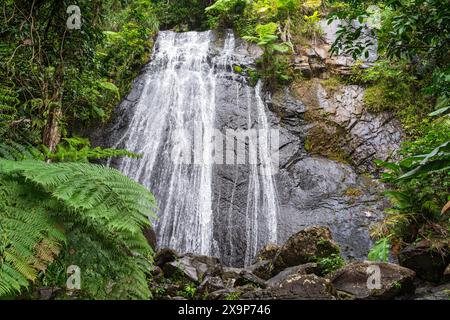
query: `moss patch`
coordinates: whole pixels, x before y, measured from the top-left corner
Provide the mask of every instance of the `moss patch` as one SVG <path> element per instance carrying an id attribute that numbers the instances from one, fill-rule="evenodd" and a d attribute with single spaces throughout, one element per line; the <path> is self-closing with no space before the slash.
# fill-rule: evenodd
<path id="1" fill-rule="evenodd" d="M 356 198 L 362 196 L 363 194 L 362 190 L 355 188 L 350 187 L 343 193 L 347 196 L 350 197 L 354 197 Z"/>
<path id="2" fill-rule="evenodd" d="M 304 146 L 306 151 L 314 155 L 322 156 L 330 159 L 336 161 L 344 163 L 349 163 L 348 155 L 342 147 L 343 140 L 344 142 L 346 133 L 342 129 L 330 126 L 322 125 L 318 124 L 311 129 L 308 133 Z"/>
<path id="3" fill-rule="evenodd" d="M 318 265 L 320 269 L 321 276 L 324 276 L 341 268 L 345 265 L 345 260 L 338 254 L 333 254 L 328 257 L 324 258 L 323 258 L 318 261 Z"/>
<path id="4" fill-rule="evenodd" d="M 327 92 L 327 93 L 331 94 L 335 92 L 341 88 L 343 84 L 340 78 L 336 77 L 330 77 L 330 78 L 319 81 L 322 86 Z"/>

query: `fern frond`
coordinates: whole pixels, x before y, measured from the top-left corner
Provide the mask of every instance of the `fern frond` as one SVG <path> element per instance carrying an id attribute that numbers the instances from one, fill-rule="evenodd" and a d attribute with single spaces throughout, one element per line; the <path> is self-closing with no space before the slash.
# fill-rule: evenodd
<path id="1" fill-rule="evenodd" d="M 35 160 L 15 161 L 0 158 L 0 199 L 15 199 L 10 204 L 6 203 L 3 207 L 11 209 L 0 211 L 0 230 L 6 235 L 0 245 L 0 257 L 2 264 L 0 271 L 0 296 L 16 291 L 35 280 L 38 272 L 45 271 L 48 265 L 55 260 L 67 238 L 67 246 L 77 254 L 68 256 L 69 263 L 78 265 L 87 275 L 85 291 L 98 298 L 145 299 L 150 295 L 146 279 L 151 266 L 151 258 L 152 252 L 142 232 L 143 228 L 150 226 L 150 217 L 155 218 L 156 202 L 154 196 L 144 187 L 123 175 L 117 170 L 101 166 L 84 163 L 47 163 Z M 64 225 L 65 236 L 59 231 L 58 224 Z M 90 270 L 93 264 L 98 267 L 94 270 Z M 13 206 L 13 202 L 21 204 Z"/>
<path id="2" fill-rule="evenodd" d="M 28 282 L 36 280 L 39 270 L 45 267 L 46 263 L 45 257 L 39 255 L 36 245 L 40 243 L 55 243 L 63 239 L 63 235 L 55 230 L 55 226 L 54 222 L 40 203 L 40 198 L 43 194 L 26 185 L 24 185 L 0 175 L 0 292 L 0 296 L 19 292 L 24 287 L 28 286 Z"/>

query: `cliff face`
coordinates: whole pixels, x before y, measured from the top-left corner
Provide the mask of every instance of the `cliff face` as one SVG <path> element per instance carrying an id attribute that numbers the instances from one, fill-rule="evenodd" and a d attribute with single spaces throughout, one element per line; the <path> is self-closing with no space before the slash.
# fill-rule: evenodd
<path id="1" fill-rule="evenodd" d="M 280 173 L 277 180 L 280 199 L 279 233 L 282 241 L 300 229 L 314 225 L 326 225 L 331 229 L 334 237 L 342 246 L 343 254 L 348 258 L 355 257 L 364 258 L 372 245 L 368 235 L 371 224 L 381 218 L 383 209 L 387 205 L 380 195 L 383 187 L 367 176 L 376 172 L 375 159 L 386 160 L 395 156 L 392 151 L 398 149 L 403 135 L 400 123 L 389 113 L 372 114 L 365 110 L 364 101 L 364 88 L 357 85 L 347 85 L 337 79 L 347 76 L 351 69 L 355 67 L 355 61 L 349 56 L 331 56 L 329 50 L 335 38 L 336 22 L 328 26 L 324 21 L 322 25 L 324 33 L 321 38 L 296 48 L 297 55 L 293 59 L 294 68 L 303 73 L 304 79 L 295 81 L 290 87 L 281 90 L 268 97 L 268 104 L 273 116 L 273 126 L 279 128 L 282 138 L 280 153 Z M 375 45 L 368 58 L 357 66 L 363 68 L 370 66 L 377 58 Z"/>
<path id="2" fill-rule="evenodd" d="M 306 105 L 306 118 L 311 125 L 308 137 L 307 148 L 313 153 L 344 161 L 350 164 L 360 173 L 373 172 L 376 168 L 372 160 L 386 160 L 396 156 L 392 153 L 399 148 L 403 133 L 400 123 L 388 112 L 373 114 L 367 111 L 364 105 L 365 89 L 358 85 L 351 85 L 345 84 L 339 79 L 348 77 L 354 68 L 364 69 L 372 65 L 377 59 L 377 41 L 368 50 L 368 57 L 364 60 L 356 62 L 350 56 L 342 55 L 330 55 L 331 44 L 335 41 L 339 20 L 335 20 L 329 25 L 323 20 L 321 26 L 323 33 L 321 37 L 306 44 L 296 47 L 296 54 L 293 59 L 294 68 L 303 74 L 305 80 L 295 82 L 289 92 Z M 363 32 L 361 40 L 368 36 Z"/>
<path id="3" fill-rule="evenodd" d="M 261 86 L 252 87 L 245 69 L 254 67 L 254 61 L 261 53 L 259 49 L 227 33 L 206 33 L 170 34 L 177 49 L 170 47 L 169 43 L 156 42 L 155 55 L 168 51 L 175 57 L 173 70 L 167 67 L 172 65 L 171 58 L 161 57 L 152 61 L 135 81 L 131 92 L 117 108 L 115 119 L 109 127 L 94 135 L 95 144 L 130 149 L 145 155 L 141 160 L 113 161 L 109 164 L 125 170 L 127 174 L 150 188 L 155 194 L 160 206 L 165 230 L 157 226 L 158 246 L 168 246 L 160 239 L 172 239 L 176 244 L 196 236 L 189 231 L 191 224 L 187 222 L 192 215 L 202 215 L 196 206 L 187 207 L 185 197 L 194 200 L 205 196 L 205 192 L 197 192 L 188 175 L 180 188 L 168 203 L 169 185 L 181 176 L 172 174 L 178 168 L 163 158 L 170 154 L 172 122 L 163 120 L 172 118 L 176 108 L 188 131 L 192 129 L 199 99 L 192 99 L 184 89 L 189 87 L 196 93 L 196 81 L 190 81 L 186 75 L 174 77 L 172 82 L 164 84 L 166 74 L 173 75 L 184 70 L 194 76 L 197 69 L 211 78 L 214 84 L 206 94 L 214 93 L 211 123 L 222 133 L 232 130 L 239 132 L 264 125 L 279 132 L 279 170 L 269 180 L 258 173 L 261 169 L 261 165 L 212 165 L 209 187 L 198 181 L 199 190 L 211 189 L 209 199 L 211 216 L 207 226 L 203 220 L 198 223 L 212 232 L 206 253 L 219 257 L 225 265 L 239 266 L 248 265 L 258 250 L 269 242 L 284 243 L 290 236 L 307 227 L 319 225 L 329 227 L 345 258 L 365 258 L 372 244 L 369 234 L 371 224 L 379 220 L 386 203 L 380 195 L 382 187 L 365 174 L 375 172 L 374 159 L 387 159 L 400 143 L 402 134 L 398 123 L 387 113 L 373 115 L 364 110 L 364 88 L 334 81 L 336 75 L 346 75 L 355 62 L 349 57 L 342 56 L 332 57 L 327 53 L 336 28 L 324 28 L 325 34 L 322 40 L 297 48 L 293 63 L 300 69 L 302 61 L 305 79 L 272 94 L 261 90 Z M 199 60 L 188 47 L 197 50 L 195 43 L 185 42 L 186 38 L 203 39 L 204 57 Z M 167 208 L 178 208 L 184 224 L 164 217 L 175 213 Z M 195 165 L 178 171 L 182 176 L 198 169 Z M 174 95 L 161 95 L 157 89 L 161 87 Z M 175 96 L 187 95 L 185 100 L 173 100 Z M 151 168 L 146 164 L 148 159 L 156 159 Z M 375 58 L 372 54 L 363 66 L 371 63 Z M 275 227 L 269 218 L 275 214 L 276 218 Z M 243 144 L 244 149 L 249 155 L 249 144 Z M 184 247 L 175 245 L 175 249 L 185 252 Z M 146 123 L 142 130 L 134 125 Z M 165 137 L 165 141 L 154 141 L 158 137 Z M 164 233 L 174 229 L 179 231 L 172 234 Z M 210 84 L 205 77 L 200 83 Z M 187 65 L 191 58 L 195 63 Z M 166 181 L 166 175 L 173 177 Z"/>

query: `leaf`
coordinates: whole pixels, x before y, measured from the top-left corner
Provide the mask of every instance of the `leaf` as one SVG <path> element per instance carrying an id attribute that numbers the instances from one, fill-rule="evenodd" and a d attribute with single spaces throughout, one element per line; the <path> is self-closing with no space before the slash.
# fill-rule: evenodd
<path id="1" fill-rule="evenodd" d="M 259 41 L 259 38 L 252 36 L 243 36 L 242 38 L 245 40 L 252 42 L 256 42 Z"/>
<path id="2" fill-rule="evenodd" d="M 406 179 L 414 177 L 434 171 L 441 170 L 450 167 L 450 157 L 445 157 L 442 159 L 437 159 L 432 161 L 431 159 L 436 156 L 440 153 L 446 151 L 450 151 L 450 140 L 449 140 L 436 148 L 427 155 L 420 155 L 415 157 L 423 157 L 423 159 L 420 163 L 418 167 L 404 174 L 397 179 L 400 180 Z"/>
<path id="3" fill-rule="evenodd" d="M 377 261 L 388 262 L 389 256 L 390 247 L 390 243 L 388 238 L 382 238 L 381 240 L 377 241 L 373 248 L 370 251 L 368 255 L 368 259 L 371 261 Z"/>
<path id="4" fill-rule="evenodd" d="M 109 91 L 110 91 L 115 94 L 118 99 L 120 99 L 120 92 L 117 86 L 114 84 L 110 82 L 106 81 L 99 81 L 98 83 L 100 87 Z"/>
<path id="5" fill-rule="evenodd" d="M 281 53 L 285 53 L 289 51 L 289 47 L 287 45 L 283 44 L 273 44 L 272 47 L 275 51 L 277 51 Z"/>
<path id="6" fill-rule="evenodd" d="M 410 195 L 402 192 L 389 190 L 391 191 L 385 191 L 384 193 L 397 208 L 402 209 L 410 208 L 412 206 L 411 201 Z"/>
<path id="7" fill-rule="evenodd" d="M 431 172 L 436 171 L 447 169 L 450 169 L 450 159 L 444 159 L 442 160 L 437 160 L 428 162 L 425 164 L 421 165 L 399 177 L 398 180 L 410 179 L 411 178 L 420 176 Z"/>
<path id="8" fill-rule="evenodd" d="M 389 169 L 396 173 L 400 173 L 400 167 L 399 165 L 395 163 L 387 162 L 380 160 L 374 160 L 375 164 L 379 167 L 381 167 Z"/>
<path id="9" fill-rule="evenodd" d="M 443 114 L 444 113 L 448 111 L 449 109 L 450 111 L 450 106 L 445 106 L 447 107 L 443 107 L 429 114 L 428 116 L 432 117 Z"/>

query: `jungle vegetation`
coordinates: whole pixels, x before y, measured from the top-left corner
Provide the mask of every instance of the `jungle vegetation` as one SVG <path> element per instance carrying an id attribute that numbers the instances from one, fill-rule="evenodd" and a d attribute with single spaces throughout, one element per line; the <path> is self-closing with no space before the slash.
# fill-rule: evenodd
<path id="1" fill-rule="evenodd" d="M 332 1 L 310 0 L 105 0 L 80 0 L 75 2 L 81 10 L 81 29 L 70 29 L 75 11 L 68 10 L 74 1 L 4 0 L 0 8 L 0 297 L 33 298 L 34 289 L 43 286 L 64 286 L 68 265 L 79 265 L 86 271 L 86 285 L 75 295 L 85 299 L 127 298 L 146 299 L 151 297 L 147 284 L 152 263 L 152 251 L 141 231 L 150 226 L 149 220 L 158 205 L 148 190 L 114 170 L 91 163 L 95 159 L 122 156 L 139 157 L 124 150 L 93 148 L 87 139 L 78 137 L 77 128 L 109 121 L 114 108 L 129 90 L 133 80 L 150 57 L 156 32 L 161 29 L 180 31 L 232 28 L 240 36 L 263 47 L 264 54 L 250 76 L 263 79 L 270 91 L 302 78 L 292 68 L 291 59 L 297 45 L 321 37 L 320 20 L 342 19 L 363 24 L 375 17 L 380 24 L 370 30 L 378 40 L 379 62 L 367 69 L 355 68 L 351 76 L 341 81 L 366 86 L 365 107 L 372 112 L 390 111 L 402 122 L 405 133 L 405 143 L 391 162 L 379 162 L 381 178 L 391 190 L 386 192 L 392 203 L 384 221 L 372 231 L 379 241 L 370 255 L 374 260 L 386 260 L 390 249 L 396 250 L 421 239 L 448 239 L 450 230 L 449 218 L 450 184 L 450 61 L 450 7 L 447 1 L 431 0 Z M 359 60 L 365 56 L 370 43 L 360 41 L 361 27 L 351 23 L 342 25 L 332 49 L 334 53 L 345 53 Z"/>

